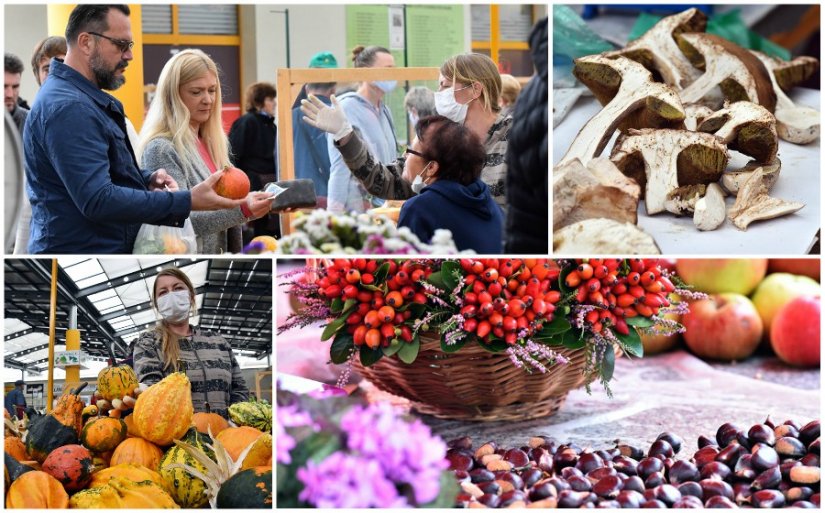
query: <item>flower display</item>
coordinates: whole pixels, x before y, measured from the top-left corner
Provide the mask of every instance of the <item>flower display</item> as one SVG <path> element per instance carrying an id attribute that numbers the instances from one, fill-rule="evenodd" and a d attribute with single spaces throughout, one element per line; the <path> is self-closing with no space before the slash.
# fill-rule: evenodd
<path id="1" fill-rule="evenodd" d="M 471 259 L 352 259 L 325 260 L 286 285 L 307 308 L 293 315 L 279 329 L 279 333 L 320 321 L 326 322 L 321 340 L 332 340 L 329 359 L 336 364 L 351 362 L 356 358 L 367 367 L 388 356 L 408 364 L 417 360 L 423 332 L 433 332 L 439 336 L 443 353 L 452 353 L 474 343 L 491 352 L 507 354 L 513 365 L 528 372 L 546 372 L 551 366 L 567 364 L 567 359 L 557 352 L 560 348 L 586 351 L 585 373 L 597 375 L 606 388 L 612 377 L 616 351 L 635 358 L 644 355 L 640 333 L 672 334 L 684 330 L 680 324 L 662 316 L 668 312 L 684 313 L 688 305 L 681 298 L 699 295 L 684 288 L 671 273 L 660 268 L 657 259 Z"/>
<path id="2" fill-rule="evenodd" d="M 386 403 L 365 405 L 352 398 L 329 395 L 322 399 L 296 395 L 279 390 L 275 432 L 281 433 L 278 438 L 278 503 L 280 507 L 312 506 L 322 508 L 400 508 L 424 506 L 451 506 L 458 490 L 450 474 L 446 443 L 419 420 L 411 420 Z"/>

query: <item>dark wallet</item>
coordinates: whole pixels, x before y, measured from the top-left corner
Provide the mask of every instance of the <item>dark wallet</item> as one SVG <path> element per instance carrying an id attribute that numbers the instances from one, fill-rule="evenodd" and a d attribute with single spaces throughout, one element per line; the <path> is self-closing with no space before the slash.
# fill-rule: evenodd
<path id="1" fill-rule="evenodd" d="M 265 185 L 264 190 L 268 192 L 277 192 L 278 188 L 287 189 L 280 193 L 273 201 L 271 210 L 277 211 L 289 208 L 295 208 L 316 207 L 316 197 L 313 180 L 309 179 L 297 179 L 295 180 L 287 180 L 272 182 Z"/>

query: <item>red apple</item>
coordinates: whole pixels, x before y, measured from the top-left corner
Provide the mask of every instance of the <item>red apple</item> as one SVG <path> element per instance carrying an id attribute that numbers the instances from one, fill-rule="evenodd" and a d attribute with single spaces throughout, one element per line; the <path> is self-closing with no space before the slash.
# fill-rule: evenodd
<path id="1" fill-rule="evenodd" d="M 803 367 L 818 367 L 820 363 L 820 296 L 797 296 L 778 311 L 774 319 L 770 333 L 771 345 L 779 358 L 783 361 L 791 365 Z"/>
<path id="2" fill-rule="evenodd" d="M 692 286 L 697 290 L 708 294 L 733 293 L 748 295 L 759 283 L 765 276 L 767 268 L 767 259 L 678 259 L 676 266 L 678 275 L 688 284 Z"/>
<path id="3" fill-rule="evenodd" d="M 682 323 L 686 330 L 683 337 L 690 350 L 702 358 L 725 360 L 740 360 L 748 357 L 757 349 L 762 335 L 763 327 L 762 322 L 755 308 L 749 299 L 741 294 L 725 293 L 714 295 L 707 299 L 691 302 L 689 313 L 682 316 Z"/>
<path id="4" fill-rule="evenodd" d="M 803 295 L 820 295 L 820 284 L 811 278 L 785 273 L 774 273 L 767 276 L 759 285 L 752 296 L 752 300 L 763 322 L 766 340 L 771 332 L 772 323 L 776 314 L 783 306 L 796 297 Z"/>
<path id="5" fill-rule="evenodd" d="M 798 259 L 769 259 L 768 269 L 768 273 L 784 272 L 797 275 L 801 275 L 809 277 L 820 282 L 821 269 L 820 264 L 820 259 L 816 258 L 800 258 Z"/>
<path id="6" fill-rule="evenodd" d="M 681 333 L 674 333 L 669 335 L 655 334 L 648 334 L 640 332 L 640 337 L 642 341 L 645 356 L 652 355 L 668 351 L 676 347 L 681 337 Z M 663 317 L 680 323 L 681 315 L 673 313 L 667 313 Z M 680 301 L 678 294 L 670 294 L 668 298 L 672 303 Z M 660 260 L 659 264 L 661 269 L 662 260 Z"/>

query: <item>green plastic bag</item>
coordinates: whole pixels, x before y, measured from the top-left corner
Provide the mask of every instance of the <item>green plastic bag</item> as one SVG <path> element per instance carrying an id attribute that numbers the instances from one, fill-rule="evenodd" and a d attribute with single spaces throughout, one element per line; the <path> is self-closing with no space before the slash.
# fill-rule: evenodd
<path id="1" fill-rule="evenodd" d="M 564 5 L 554 5 L 553 10 L 553 43 L 554 63 L 557 57 L 572 60 L 583 56 L 596 54 L 612 50 L 613 46 L 599 36 L 588 27 L 578 14 L 569 7 Z"/>

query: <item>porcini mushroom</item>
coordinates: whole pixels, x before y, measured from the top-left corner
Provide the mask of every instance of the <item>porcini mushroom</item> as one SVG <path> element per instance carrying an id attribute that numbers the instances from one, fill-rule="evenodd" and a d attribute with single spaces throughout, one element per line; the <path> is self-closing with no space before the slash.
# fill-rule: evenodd
<path id="1" fill-rule="evenodd" d="M 707 185 L 706 194 L 695 203 L 693 220 L 694 224 L 699 230 L 706 231 L 714 230 L 723 224 L 726 217 L 725 195 L 720 186 L 715 183 Z"/>
<path id="2" fill-rule="evenodd" d="M 668 193 L 665 202 L 665 210 L 681 216 L 685 214 L 694 212 L 695 206 L 699 199 L 706 194 L 707 185 L 703 184 L 697 184 L 693 185 L 688 185 L 679 187 Z"/>
<path id="3" fill-rule="evenodd" d="M 780 86 L 775 75 L 775 70 L 781 67 L 783 62 L 768 56 L 760 52 L 751 51 L 768 69 L 777 100 L 775 111 L 776 123 L 776 129 L 778 136 L 784 140 L 797 144 L 807 144 L 817 139 L 820 132 L 820 113 L 813 108 L 795 105 L 791 99 L 787 96 Z"/>
<path id="4" fill-rule="evenodd" d="M 803 82 L 813 75 L 817 70 L 819 66 L 819 62 L 816 58 L 808 56 L 799 56 L 790 61 L 786 61 L 770 57 L 769 58 L 774 62 L 773 66 L 767 66 L 772 72 L 780 87 L 786 92 Z"/>
<path id="5" fill-rule="evenodd" d="M 590 161 L 586 167 L 577 159 L 555 170 L 553 177 L 553 226 L 555 230 L 582 220 L 592 218 L 608 218 L 623 222 L 636 223 L 640 188 L 636 182 L 622 174 L 608 158 L 597 158 Z"/>
<path id="6" fill-rule="evenodd" d="M 751 102 L 743 101 L 729 104 L 702 121 L 697 128 L 698 131 L 712 133 L 721 139 L 730 148 L 752 157 L 761 163 L 772 163 L 776 158 L 778 147 L 775 117 L 766 108 Z"/>
<path id="7" fill-rule="evenodd" d="M 553 245 L 554 253 L 575 255 L 592 254 L 604 255 L 657 254 L 661 253 L 653 238 L 634 224 L 599 218 L 583 220 L 553 232 Z"/>
<path id="8" fill-rule="evenodd" d="M 704 32 L 707 24 L 707 18 L 705 14 L 697 9 L 692 8 L 685 11 L 663 18 L 637 39 L 627 44 L 624 49 L 605 53 L 606 56 L 611 56 L 621 55 L 641 63 L 648 69 L 658 74 L 664 82 L 680 90 L 698 78 L 702 74 L 691 63 L 679 48 L 675 39 L 676 35 L 689 32 Z"/>
<path id="9" fill-rule="evenodd" d="M 577 135 L 567 152 L 556 166 L 562 166 L 578 158 L 585 167 L 590 160 L 600 155 L 612 135 L 622 121 L 632 115 L 638 116 L 635 123 L 639 128 L 681 125 L 685 116 L 679 97 L 671 87 L 653 81 L 651 73 L 640 64 L 624 57 L 613 59 L 597 55 L 591 55 L 576 60 L 574 70 L 576 77 L 586 85 L 604 106 L 602 110 L 587 122 Z"/>
<path id="10" fill-rule="evenodd" d="M 700 77 L 679 93 L 684 104 L 700 102 L 710 91 L 719 86 L 727 100 L 732 101 L 748 100 L 761 105 L 773 112 L 776 101 L 768 72 L 762 62 L 746 50 L 718 36 L 701 33 L 690 33 L 677 36 L 678 45 L 693 64 L 704 72 Z"/>
<path id="11" fill-rule="evenodd" d="M 762 168 L 764 172 L 763 182 L 769 192 L 778 179 L 781 166 L 781 162 L 778 158 L 769 164 L 761 164 L 755 161 L 750 161 L 747 165 L 740 169 L 732 171 L 726 171 L 719 182 L 723 189 L 728 193 L 736 197 L 739 191 L 747 180 L 751 177 L 754 171 L 758 168 Z"/>
<path id="12" fill-rule="evenodd" d="M 637 180 L 645 190 L 645 206 L 647 214 L 652 215 L 664 211 L 668 193 L 682 185 L 706 184 L 717 181 L 721 176 L 726 166 L 728 158 L 726 148 L 718 138 L 712 135 L 703 133 L 669 129 L 644 129 L 629 131 L 617 141 L 610 158 L 623 173 Z"/>
<path id="13" fill-rule="evenodd" d="M 768 188 L 766 182 L 766 172 L 761 168 L 757 168 L 741 188 L 734 204 L 728 211 L 728 217 L 736 227 L 744 231 L 753 221 L 770 219 L 793 213 L 803 208 L 806 204 L 799 202 L 792 202 L 768 196 Z"/>

